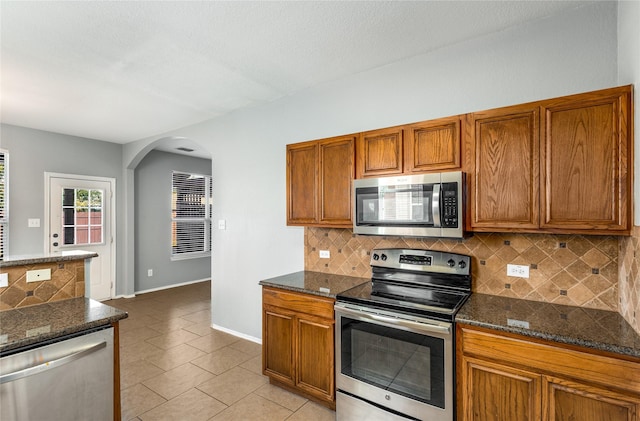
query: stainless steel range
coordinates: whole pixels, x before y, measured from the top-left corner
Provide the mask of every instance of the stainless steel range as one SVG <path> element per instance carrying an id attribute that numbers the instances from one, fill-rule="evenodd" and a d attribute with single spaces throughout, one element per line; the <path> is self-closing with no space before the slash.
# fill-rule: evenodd
<path id="1" fill-rule="evenodd" d="M 454 317 L 471 293 L 471 258 L 465 255 L 427 250 L 395 249 L 376 249 L 371 252 L 372 282 L 348 290 L 338 295 L 335 307 L 336 321 L 336 379 L 337 393 L 336 410 L 337 420 L 404 420 L 409 419 L 447 421 L 455 419 L 454 382 Z"/>

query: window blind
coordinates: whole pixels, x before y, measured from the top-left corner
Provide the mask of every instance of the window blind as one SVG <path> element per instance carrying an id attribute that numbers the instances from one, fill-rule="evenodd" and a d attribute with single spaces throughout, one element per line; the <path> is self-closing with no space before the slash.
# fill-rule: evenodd
<path id="1" fill-rule="evenodd" d="M 0 260 L 4 260 L 5 253 L 7 249 L 8 223 L 8 153 L 5 151 L 0 151 Z"/>
<path id="2" fill-rule="evenodd" d="M 212 184 L 210 176 L 173 171 L 172 176 L 172 258 L 200 257 L 210 255 L 211 245 Z"/>

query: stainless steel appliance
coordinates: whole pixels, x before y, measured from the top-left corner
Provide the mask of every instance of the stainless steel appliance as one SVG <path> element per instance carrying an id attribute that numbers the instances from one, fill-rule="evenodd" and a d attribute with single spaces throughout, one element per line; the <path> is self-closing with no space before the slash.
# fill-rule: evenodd
<path id="1" fill-rule="evenodd" d="M 413 419 L 435 421 L 451 421 L 455 418 L 454 323 L 455 314 L 471 294 L 471 258 L 465 255 L 427 250 L 395 249 L 376 249 L 371 252 L 372 281 L 338 294 L 335 306 L 336 380 L 337 392 L 336 409 L 337 419 L 342 421 L 361 420 L 400 420 Z"/>
<path id="2" fill-rule="evenodd" d="M 441 237 L 462 238 L 464 233 L 463 214 L 463 195 L 464 173 L 454 172 L 423 174 L 392 177 L 359 179 L 353 181 L 354 208 L 353 213 L 353 230 L 356 234 Z"/>
<path id="3" fill-rule="evenodd" d="M 0 358 L 0 419 L 20 421 L 25 420 L 113 420 L 114 365 L 113 328 L 108 327 L 77 336 L 68 337 L 53 343 L 31 349 L 20 350 Z"/>

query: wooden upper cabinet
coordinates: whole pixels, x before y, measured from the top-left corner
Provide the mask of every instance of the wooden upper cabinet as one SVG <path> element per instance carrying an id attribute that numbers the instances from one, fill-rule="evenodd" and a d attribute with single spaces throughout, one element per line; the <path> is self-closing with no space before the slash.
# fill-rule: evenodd
<path id="1" fill-rule="evenodd" d="M 476 231 L 501 229 L 537 229 L 539 224 L 539 153 L 538 108 L 529 106 L 514 106 L 468 115 L 470 137 L 470 158 L 468 180 L 471 187 L 469 191 L 470 200 L 468 224 Z"/>
<path id="2" fill-rule="evenodd" d="M 354 161 L 356 135 L 352 135 L 287 145 L 287 170 L 286 174 L 287 192 L 287 225 L 322 226 L 341 226 L 348 227 L 352 226 L 352 204 L 351 183 L 354 177 L 355 168 Z"/>
<path id="3" fill-rule="evenodd" d="M 505 231 L 628 235 L 631 229 L 632 211 L 632 126 L 630 120 L 632 113 L 632 86 L 626 86 L 470 114 L 466 116 L 465 140 L 464 144 L 468 185 L 467 231 Z"/>
<path id="4" fill-rule="evenodd" d="M 403 170 L 403 138 L 404 134 L 402 126 L 361 133 L 358 139 L 356 151 L 357 161 L 356 174 L 356 178 L 388 176 L 402 174 Z"/>
<path id="5" fill-rule="evenodd" d="M 352 226 L 352 214 L 353 208 L 352 203 L 351 184 L 354 177 L 355 167 L 354 163 L 355 153 L 355 135 L 341 138 L 336 138 L 319 142 L 320 174 L 319 178 L 321 195 L 320 196 L 319 223 L 324 224 L 339 224 Z"/>
<path id="6" fill-rule="evenodd" d="M 317 222 L 318 218 L 318 207 L 316 190 L 318 182 L 318 146 L 317 142 L 306 142 L 287 146 L 287 169 L 286 173 L 287 193 L 287 224 L 311 224 Z"/>
<path id="7" fill-rule="evenodd" d="M 546 188 L 541 200 L 541 228 L 629 233 L 631 226 L 631 189 L 632 137 L 630 132 L 631 106 L 631 86 L 626 86 L 549 100 L 543 103 L 541 120 L 544 130 L 541 142 L 542 185 Z"/>
<path id="8" fill-rule="evenodd" d="M 406 136 L 404 150 L 404 173 L 418 173 L 456 169 L 461 168 L 461 121 L 460 116 L 428 121 L 407 126 L 405 130 Z"/>

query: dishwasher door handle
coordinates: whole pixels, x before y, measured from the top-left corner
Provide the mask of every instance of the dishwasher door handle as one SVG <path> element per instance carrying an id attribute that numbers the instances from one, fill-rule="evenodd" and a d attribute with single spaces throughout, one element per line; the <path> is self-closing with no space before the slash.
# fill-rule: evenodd
<path id="1" fill-rule="evenodd" d="M 62 357 L 13 372 L 0 375 L 0 384 L 7 383 L 58 367 L 80 359 L 101 349 L 106 348 L 108 342 L 104 341 L 99 343 L 86 346 L 76 350 L 69 354 Z"/>

